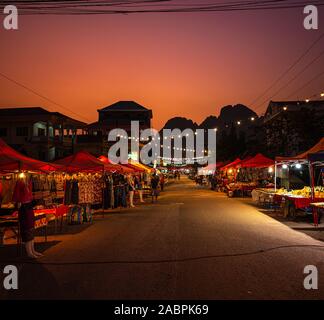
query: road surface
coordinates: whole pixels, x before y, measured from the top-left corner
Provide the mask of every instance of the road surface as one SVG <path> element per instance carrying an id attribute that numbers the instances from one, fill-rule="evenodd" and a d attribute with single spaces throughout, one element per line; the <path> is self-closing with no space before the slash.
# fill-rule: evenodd
<path id="1" fill-rule="evenodd" d="M 315 299 L 324 298 L 324 244 L 302 233 L 295 231 L 265 215 L 256 208 L 239 199 L 228 198 L 222 194 L 198 186 L 184 177 L 181 181 L 167 187 L 157 204 L 147 204 L 119 212 L 97 217 L 91 226 L 70 226 L 67 234 L 51 236 L 45 250 L 45 257 L 35 264 L 23 264 L 14 260 L 19 269 L 19 290 L 8 292 L 0 289 L 0 298 L 77 299 Z M 303 270 L 306 265 L 314 265 L 318 268 L 319 278 L 319 290 L 305 290 L 303 284 L 304 277 Z M 6 250 L 0 248 L 0 261 L 10 260 Z"/>

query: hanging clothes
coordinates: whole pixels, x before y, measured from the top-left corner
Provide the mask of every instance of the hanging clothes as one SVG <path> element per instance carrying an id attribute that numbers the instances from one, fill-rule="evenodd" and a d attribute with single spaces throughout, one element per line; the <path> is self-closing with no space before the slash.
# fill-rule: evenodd
<path id="1" fill-rule="evenodd" d="M 74 179 L 73 179 L 71 183 L 71 204 L 77 205 L 79 202 L 79 185 L 78 180 Z"/>

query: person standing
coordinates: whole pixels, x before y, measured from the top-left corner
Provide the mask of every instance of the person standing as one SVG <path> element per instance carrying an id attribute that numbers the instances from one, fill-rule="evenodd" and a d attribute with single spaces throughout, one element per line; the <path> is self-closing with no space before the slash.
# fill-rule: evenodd
<path id="1" fill-rule="evenodd" d="M 31 181 L 27 181 L 26 177 L 22 174 L 15 186 L 13 196 L 13 200 L 18 208 L 18 219 L 20 231 L 21 239 L 25 246 L 28 257 L 34 259 L 44 256 L 35 250 L 34 245 L 35 218 L 33 208 L 32 184 Z"/>
<path id="2" fill-rule="evenodd" d="M 134 203 L 133 203 L 135 187 L 134 180 L 132 176 L 130 175 L 128 176 L 127 177 L 127 181 L 128 185 L 129 195 L 130 207 L 135 207 Z"/>
<path id="3" fill-rule="evenodd" d="M 155 199 L 156 203 L 157 201 L 157 200 L 159 193 L 158 189 L 159 185 L 159 178 L 157 174 L 155 172 L 152 176 L 151 180 L 151 184 L 152 200 L 152 204 L 154 201 L 154 197 Z"/>
<path id="4" fill-rule="evenodd" d="M 140 203 L 144 203 L 143 196 L 143 183 L 140 177 L 141 176 L 135 176 L 135 188 L 138 192 L 140 200 Z"/>
<path id="5" fill-rule="evenodd" d="M 165 178 L 163 173 L 162 175 L 161 173 L 160 182 L 161 191 L 164 191 Z"/>

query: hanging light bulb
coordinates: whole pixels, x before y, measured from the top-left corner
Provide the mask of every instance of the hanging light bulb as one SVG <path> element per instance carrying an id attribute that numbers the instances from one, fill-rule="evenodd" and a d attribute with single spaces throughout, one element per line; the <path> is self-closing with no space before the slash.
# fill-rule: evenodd
<path id="1" fill-rule="evenodd" d="M 287 169 L 288 167 L 287 163 L 286 165 L 285 163 L 282 167 L 283 169 Z"/>

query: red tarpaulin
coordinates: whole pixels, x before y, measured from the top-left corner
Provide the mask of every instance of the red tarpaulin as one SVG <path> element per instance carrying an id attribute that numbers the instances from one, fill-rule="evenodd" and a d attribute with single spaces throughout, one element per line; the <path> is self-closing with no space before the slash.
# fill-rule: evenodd
<path id="1" fill-rule="evenodd" d="M 223 166 L 224 163 L 222 162 L 218 162 L 215 164 L 216 163 L 211 163 L 207 165 L 208 166 L 201 168 L 204 170 L 208 171 L 212 171 L 218 169 Z"/>
<path id="2" fill-rule="evenodd" d="M 308 155 L 316 153 L 319 153 L 324 151 L 324 136 L 318 143 L 307 151 L 296 156 L 292 157 L 276 157 L 276 161 L 285 161 L 302 160 L 306 160 L 308 159 Z"/>
<path id="3" fill-rule="evenodd" d="M 264 168 L 269 167 L 274 165 L 274 160 L 270 159 L 259 153 L 255 157 L 248 159 L 250 160 L 245 160 L 239 165 L 243 168 Z"/>
<path id="4" fill-rule="evenodd" d="M 230 163 L 222 167 L 221 170 L 226 170 L 230 168 L 234 168 L 239 165 L 242 161 L 240 158 L 237 158 L 237 159 Z"/>
<path id="5" fill-rule="evenodd" d="M 132 164 L 128 163 L 129 164 L 123 164 L 123 166 L 127 167 L 135 171 L 136 172 L 144 172 L 146 171 L 142 168 L 136 166 Z"/>
<path id="6" fill-rule="evenodd" d="M 101 156 L 97 159 L 100 161 L 104 163 L 108 166 L 111 166 L 113 172 L 113 170 L 123 173 L 133 173 L 136 171 L 131 168 L 126 166 L 127 165 L 117 164 L 112 164 L 112 163 L 108 157 L 104 156 Z"/>
<path id="7" fill-rule="evenodd" d="M 27 156 L 21 154 L 10 147 L 0 138 L 0 172 L 28 171 L 39 171 L 46 172 L 55 171 L 61 166 L 58 166 L 27 157 Z"/>
<path id="8" fill-rule="evenodd" d="M 72 173 L 77 172 L 103 172 L 104 170 L 108 171 L 112 171 L 112 166 L 104 163 L 100 161 L 95 157 L 86 151 L 81 151 L 72 155 L 60 160 L 56 160 L 55 164 L 58 164 L 62 166 L 61 171 Z"/>

